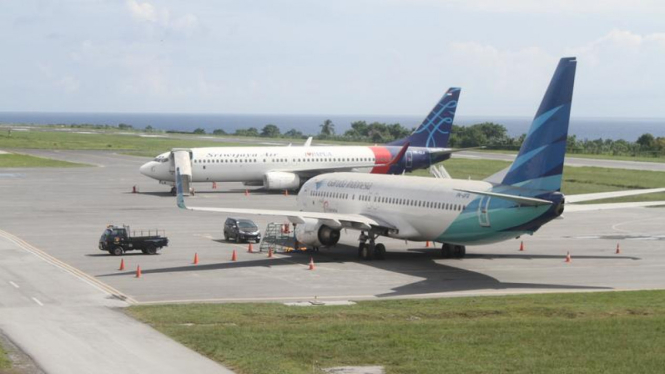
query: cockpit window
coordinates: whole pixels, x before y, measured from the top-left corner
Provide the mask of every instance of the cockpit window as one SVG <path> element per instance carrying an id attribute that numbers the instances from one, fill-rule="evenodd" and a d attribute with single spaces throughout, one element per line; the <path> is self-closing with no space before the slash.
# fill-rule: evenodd
<path id="1" fill-rule="evenodd" d="M 170 161 L 169 160 L 169 154 L 167 153 L 157 156 L 154 160 L 154 161 L 162 163 Z"/>

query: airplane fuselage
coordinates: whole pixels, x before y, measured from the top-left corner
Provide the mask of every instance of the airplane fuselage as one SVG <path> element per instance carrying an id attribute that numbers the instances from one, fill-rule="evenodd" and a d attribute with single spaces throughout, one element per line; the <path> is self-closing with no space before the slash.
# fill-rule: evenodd
<path id="1" fill-rule="evenodd" d="M 488 191 L 509 187 L 496 185 L 482 181 L 417 177 L 395 175 L 390 177 L 374 175 L 363 175 L 352 173 L 333 173 L 314 177 L 303 185 L 298 196 L 298 208 L 303 211 L 349 214 L 359 214 L 373 218 L 389 227 L 388 236 L 405 239 L 422 241 L 427 240 L 461 245 L 494 243 L 519 236 L 526 233 L 532 234 L 543 224 L 557 216 L 554 210 L 563 197 L 559 194 L 549 194 L 545 197 L 555 202 L 552 206 L 523 206 L 509 201 L 457 191 L 461 189 Z"/>
<path id="2" fill-rule="evenodd" d="M 401 146 L 291 146 L 287 147 L 225 147 L 191 148 L 192 182 L 240 182 L 261 184 L 267 172 L 286 172 L 299 174 L 304 179 L 332 170 L 344 168 L 354 172 L 382 174 L 397 174 L 426 167 L 449 158 L 449 154 L 432 154 L 425 148 L 409 148 L 403 158 L 397 163 L 389 167 L 380 165 L 387 163 L 400 152 Z M 141 172 L 145 175 L 163 182 L 174 182 L 175 165 L 167 152 L 141 167 Z"/>

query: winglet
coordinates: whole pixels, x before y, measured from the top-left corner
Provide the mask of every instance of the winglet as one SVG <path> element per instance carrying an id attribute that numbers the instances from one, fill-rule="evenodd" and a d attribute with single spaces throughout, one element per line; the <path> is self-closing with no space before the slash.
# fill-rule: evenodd
<path id="1" fill-rule="evenodd" d="M 180 173 L 180 167 L 176 168 L 176 178 L 177 202 L 177 206 L 182 209 L 187 209 L 187 208 L 184 201 L 183 190 L 182 181 L 181 179 L 182 177 Z"/>
<path id="2" fill-rule="evenodd" d="M 386 166 L 392 166 L 400 162 L 400 161 L 404 156 L 410 144 L 409 142 L 406 142 L 402 147 L 399 152 Z"/>
<path id="3" fill-rule="evenodd" d="M 304 144 L 303 147 L 309 147 L 311 145 L 313 137 L 308 137 L 308 138 Z"/>

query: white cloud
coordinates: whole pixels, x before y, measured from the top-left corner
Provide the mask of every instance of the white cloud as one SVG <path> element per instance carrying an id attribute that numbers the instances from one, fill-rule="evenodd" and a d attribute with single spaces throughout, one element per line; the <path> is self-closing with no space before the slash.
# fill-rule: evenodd
<path id="1" fill-rule="evenodd" d="M 127 7 L 132 17 L 137 20 L 148 24 L 189 34 L 199 27 L 199 22 L 198 17 L 190 13 L 185 14 L 181 16 L 174 16 L 169 8 L 158 8 L 148 2 L 139 2 L 135 0 L 126 0 Z"/>

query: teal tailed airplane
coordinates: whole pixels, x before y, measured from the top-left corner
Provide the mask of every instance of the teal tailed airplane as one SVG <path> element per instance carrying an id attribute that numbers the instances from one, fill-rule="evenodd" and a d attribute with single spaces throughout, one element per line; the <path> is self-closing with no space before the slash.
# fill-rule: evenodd
<path id="1" fill-rule="evenodd" d="M 339 241 L 341 229 L 352 229 L 360 231 L 359 256 L 364 259 L 383 258 L 386 246 L 375 241 L 380 236 L 416 241 L 431 241 L 442 243 L 442 256 L 462 258 L 466 253 L 465 245 L 490 244 L 534 233 L 542 226 L 560 216 L 564 211 L 569 212 L 661 205 L 665 205 L 665 201 L 649 202 L 582 205 L 576 204 L 581 202 L 665 191 L 665 188 L 648 189 L 565 196 L 560 192 L 576 67 L 576 58 L 564 58 L 560 61 L 517 157 L 509 168 L 482 181 L 451 179 L 443 172 L 444 178 L 433 178 L 390 175 L 343 173 L 322 174 L 309 179 L 302 187 L 297 197 L 297 209 L 291 211 L 198 207 L 185 206 L 179 169 L 177 173 L 178 206 L 183 209 L 226 213 L 236 215 L 257 215 L 286 216 L 296 227 L 296 238 L 300 243 L 314 247 L 335 245 Z"/>

